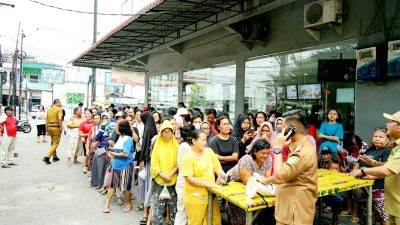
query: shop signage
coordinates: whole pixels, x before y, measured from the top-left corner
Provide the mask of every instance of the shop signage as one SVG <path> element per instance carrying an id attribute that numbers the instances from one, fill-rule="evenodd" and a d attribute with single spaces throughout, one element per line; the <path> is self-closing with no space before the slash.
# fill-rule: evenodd
<path id="1" fill-rule="evenodd" d="M 82 93 L 67 93 L 67 104 L 76 104 L 83 103 L 84 101 L 84 94 Z"/>

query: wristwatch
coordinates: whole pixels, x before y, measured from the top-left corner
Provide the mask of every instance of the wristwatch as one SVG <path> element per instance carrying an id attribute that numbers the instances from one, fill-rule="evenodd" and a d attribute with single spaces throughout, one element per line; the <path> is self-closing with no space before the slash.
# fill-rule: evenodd
<path id="1" fill-rule="evenodd" d="M 362 177 L 368 176 L 367 175 L 364 170 L 365 170 L 365 167 L 361 167 L 360 170 L 362 174 Z"/>
<path id="2" fill-rule="evenodd" d="M 280 148 L 274 148 L 273 150 L 275 154 L 281 154 L 282 153 L 282 149 Z"/>

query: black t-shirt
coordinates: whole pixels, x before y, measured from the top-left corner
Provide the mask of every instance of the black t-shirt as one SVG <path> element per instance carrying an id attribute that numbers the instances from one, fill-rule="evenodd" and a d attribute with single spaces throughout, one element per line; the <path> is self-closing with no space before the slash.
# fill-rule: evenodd
<path id="1" fill-rule="evenodd" d="M 369 156 L 370 158 L 379 162 L 387 162 L 389 156 L 391 152 L 391 149 L 389 148 L 377 149 L 373 146 L 372 146 L 365 151 L 364 154 L 365 155 Z M 374 181 L 373 189 L 384 189 L 384 179 L 379 179 Z M 358 162 L 361 168 L 362 167 L 371 167 L 368 165 L 363 161 L 359 159 Z"/>
<path id="2" fill-rule="evenodd" d="M 230 136 L 228 140 L 223 140 L 218 136 L 216 136 L 211 139 L 209 146 L 215 153 L 221 156 L 230 156 L 234 153 L 238 153 L 239 155 L 239 144 L 236 138 Z M 226 163 L 221 163 L 222 169 L 226 172 L 237 164 L 237 162 L 230 162 Z"/>

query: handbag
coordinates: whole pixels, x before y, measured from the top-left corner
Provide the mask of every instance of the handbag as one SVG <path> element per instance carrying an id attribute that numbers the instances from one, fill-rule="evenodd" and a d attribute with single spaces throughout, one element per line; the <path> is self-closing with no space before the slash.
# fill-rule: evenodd
<path id="1" fill-rule="evenodd" d="M 95 156 L 101 156 L 107 152 L 108 151 L 104 148 L 98 148 L 95 152 Z"/>

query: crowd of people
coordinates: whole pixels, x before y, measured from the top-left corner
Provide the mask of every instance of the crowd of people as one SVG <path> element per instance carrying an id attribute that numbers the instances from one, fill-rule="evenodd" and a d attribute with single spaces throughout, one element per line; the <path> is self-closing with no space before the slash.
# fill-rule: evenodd
<path id="1" fill-rule="evenodd" d="M 90 177 L 90 185 L 98 188 L 99 193 L 107 195 L 102 212 L 111 213 L 110 203 L 115 195 L 118 205 L 124 205 L 123 212 L 134 210 L 132 199 L 136 198 L 139 203 L 135 209 L 144 213 L 140 224 L 207 224 L 208 188 L 218 188 L 230 181 L 247 182 L 252 175 L 262 184 L 277 184 L 275 210 L 267 209 L 262 211 L 255 224 L 312 224 L 316 210 L 318 169 L 326 169 L 366 179 L 375 179 L 372 192 L 374 221 L 381 224 L 400 224 L 400 193 L 397 189 L 400 185 L 400 113 L 383 115 L 389 120 L 385 128 L 374 129 L 368 144 L 353 133 L 344 132 L 338 109 L 330 109 L 317 132 L 316 126 L 303 110 L 293 110 L 282 114 L 275 111 L 240 114 L 232 125 L 228 116 L 211 108 L 203 111 L 197 108 L 187 109 L 182 101 L 177 108 L 171 107 L 164 113 L 157 112 L 154 108 L 146 107 L 142 109 L 135 107 L 114 108 L 112 104 L 104 110 L 97 107 L 88 108 L 76 107 L 65 125 L 60 100 L 56 99 L 47 112 L 41 107 L 36 117 L 38 121 L 37 142 L 46 142 L 46 133 L 51 139 L 51 146 L 43 161 L 48 164 L 59 161 L 57 149 L 64 127 L 68 127 L 68 166 L 78 162 L 78 157 L 82 156 L 84 174 Z M 332 224 L 338 224 L 341 217 L 350 216 L 353 223 L 365 221 L 367 189 L 361 188 L 324 197 L 322 210 L 332 212 Z M 13 164 L 11 156 L 14 147 L 13 130 L 10 126 L 13 122 L 11 107 L 5 107 L 5 115 L 0 116 L 0 126 L 3 138 L 1 146 L 2 152 L 2 168 L 8 167 Z M 228 224 L 236 225 L 245 224 L 245 212 L 235 205 L 214 197 L 213 205 L 212 224 L 222 224 L 220 211 L 227 212 Z"/>

